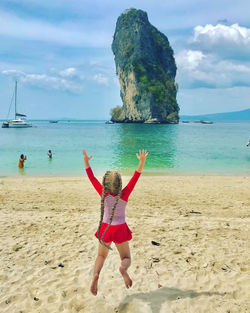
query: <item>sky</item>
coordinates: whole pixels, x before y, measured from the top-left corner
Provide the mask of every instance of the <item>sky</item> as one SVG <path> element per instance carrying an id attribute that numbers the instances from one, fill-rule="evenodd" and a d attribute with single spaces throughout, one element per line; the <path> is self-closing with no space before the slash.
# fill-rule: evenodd
<path id="1" fill-rule="evenodd" d="M 112 41 L 117 19 L 124 10 L 133 7 L 147 12 L 150 23 L 167 36 L 173 49 L 177 67 L 176 81 L 179 86 L 177 98 L 181 114 L 189 115 L 236 111 L 250 108 L 250 2 L 245 0 L 230 1 L 226 0 L 170 0 L 166 1 L 160 0 L 71 0 L 1 0 L 0 5 L 0 119 L 7 118 L 14 87 L 14 80 L 18 79 L 18 113 L 26 113 L 29 119 L 75 118 L 82 119 L 109 119 L 110 109 L 122 103 L 120 96 L 120 88 L 115 69 L 114 57 L 111 48 Z"/>

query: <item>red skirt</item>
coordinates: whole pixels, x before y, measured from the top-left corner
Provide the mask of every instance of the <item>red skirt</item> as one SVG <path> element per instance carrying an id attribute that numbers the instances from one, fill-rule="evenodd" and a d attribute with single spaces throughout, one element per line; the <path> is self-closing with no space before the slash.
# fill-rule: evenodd
<path id="1" fill-rule="evenodd" d="M 118 244 L 123 242 L 128 241 L 132 239 L 132 232 L 127 225 L 126 222 L 124 224 L 114 225 L 110 225 L 110 226 L 104 236 L 103 241 L 106 243 L 113 242 Z M 100 241 L 102 239 L 102 235 L 108 225 L 107 223 L 102 222 L 100 231 L 99 236 Z M 96 238 L 98 238 L 98 229 L 95 234 Z"/>

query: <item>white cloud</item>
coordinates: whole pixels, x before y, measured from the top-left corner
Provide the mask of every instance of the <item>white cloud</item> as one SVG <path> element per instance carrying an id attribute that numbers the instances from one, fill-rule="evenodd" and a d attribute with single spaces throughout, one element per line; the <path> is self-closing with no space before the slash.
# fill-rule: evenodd
<path id="1" fill-rule="evenodd" d="M 70 91 L 74 93 L 78 93 L 81 92 L 86 84 L 91 83 L 97 86 L 100 85 L 108 86 L 110 83 L 114 84 L 116 83 L 112 80 L 113 76 L 109 72 L 105 73 L 105 69 L 97 66 L 95 63 L 95 66 L 88 64 L 78 68 L 70 67 L 63 70 L 59 70 L 55 68 L 51 68 L 48 73 L 27 73 L 23 71 L 10 69 L 11 70 L 3 70 L 1 73 L 14 79 L 17 79 L 22 83 L 41 88 L 46 89 L 52 89 L 66 91 Z"/>
<path id="2" fill-rule="evenodd" d="M 176 61 L 178 65 L 179 66 L 184 69 L 191 70 L 193 70 L 199 66 L 199 65 L 205 57 L 205 56 L 201 51 L 191 50 L 183 50 L 176 55 Z"/>
<path id="3" fill-rule="evenodd" d="M 214 55 L 210 54 L 205 54 L 201 51 L 183 50 L 177 54 L 176 58 L 177 68 L 178 68 L 176 80 L 179 83 L 180 87 L 187 88 L 199 87 L 204 86 L 212 88 L 227 88 L 235 86 L 250 86 L 250 63 L 239 63 L 227 60 L 222 60 Z"/>
<path id="4" fill-rule="evenodd" d="M 74 81 L 54 75 L 55 76 L 44 74 L 29 74 L 21 71 L 15 70 L 5 70 L 1 73 L 7 76 L 14 77 L 12 78 L 17 79 L 22 83 L 41 88 L 47 89 L 64 90 L 64 91 L 79 92 L 82 90 L 82 86 Z"/>
<path id="5" fill-rule="evenodd" d="M 108 86 L 109 85 L 109 81 L 108 77 L 101 73 L 98 73 L 94 75 L 93 79 L 99 84 Z"/>
<path id="6" fill-rule="evenodd" d="M 185 49 L 176 54 L 176 61 L 178 70 L 176 80 L 182 88 L 197 88 L 201 87 L 218 88 L 228 88 L 236 86 L 250 86 L 250 63 L 249 59 L 250 47 L 250 29 L 236 24 L 229 26 L 221 24 L 214 25 L 208 24 L 204 26 L 196 26 L 194 29 L 194 34 L 190 41 L 189 49 Z"/>
<path id="7" fill-rule="evenodd" d="M 69 68 L 68 68 L 64 70 L 59 72 L 59 74 L 63 77 L 72 77 L 76 75 L 76 69 L 71 67 Z"/>
<path id="8" fill-rule="evenodd" d="M 220 51 L 221 55 L 230 55 L 233 57 L 238 58 L 237 54 L 249 54 L 250 50 L 250 28 L 243 27 L 235 24 L 229 26 L 221 24 L 214 25 L 208 24 L 204 26 L 197 25 L 194 29 L 194 34 L 191 40 L 191 42 L 195 47 L 199 47 L 199 49 L 213 52 Z"/>
<path id="9" fill-rule="evenodd" d="M 250 44 L 250 29 L 246 28 L 247 27 L 242 27 L 237 24 L 234 24 L 230 26 L 225 25 L 221 24 L 217 24 L 216 26 L 210 25 L 212 24 L 208 24 L 204 26 L 196 26 L 194 29 L 194 34 L 193 41 L 209 40 L 210 43 L 217 43 L 222 41 L 233 42 L 231 43 L 242 44 L 246 45 Z"/>

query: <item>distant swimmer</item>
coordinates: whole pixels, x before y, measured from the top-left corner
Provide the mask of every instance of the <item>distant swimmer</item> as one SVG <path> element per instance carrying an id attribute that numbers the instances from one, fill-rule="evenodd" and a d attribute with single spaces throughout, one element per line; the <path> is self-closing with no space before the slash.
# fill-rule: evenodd
<path id="1" fill-rule="evenodd" d="M 250 140 L 249 140 L 246 146 L 250 146 Z"/>
<path id="2" fill-rule="evenodd" d="M 21 154 L 19 160 L 18 168 L 19 166 L 19 168 L 23 168 L 24 166 L 24 162 L 27 158 L 28 157 L 24 156 L 24 154 Z"/>
<path id="3" fill-rule="evenodd" d="M 48 150 L 48 154 L 49 158 L 52 158 L 52 151 L 50 150 Z"/>

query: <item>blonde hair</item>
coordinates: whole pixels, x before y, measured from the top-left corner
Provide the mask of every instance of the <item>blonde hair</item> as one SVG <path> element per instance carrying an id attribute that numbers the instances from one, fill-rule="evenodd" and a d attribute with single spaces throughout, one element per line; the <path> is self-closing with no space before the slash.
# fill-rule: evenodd
<path id="1" fill-rule="evenodd" d="M 111 224 L 114 216 L 115 209 L 120 198 L 122 189 L 122 182 L 121 175 L 116 171 L 107 171 L 103 177 L 102 185 L 103 187 L 101 201 L 101 212 L 99 225 L 98 230 L 98 236 L 99 242 L 109 249 L 113 250 L 112 249 L 112 248 L 104 243 L 104 236 Z M 99 238 L 101 226 L 103 220 L 104 212 L 104 201 L 105 193 L 117 194 L 112 210 L 109 223 L 103 234 L 101 239 Z"/>

